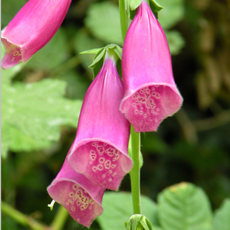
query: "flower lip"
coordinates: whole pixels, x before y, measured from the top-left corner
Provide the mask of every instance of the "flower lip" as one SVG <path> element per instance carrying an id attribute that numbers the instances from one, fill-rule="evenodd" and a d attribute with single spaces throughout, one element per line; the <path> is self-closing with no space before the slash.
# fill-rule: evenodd
<path id="1" fill-rule="evenodd" d="M 81 173 L 91 180 L 93 184 L 106 188 L 113 190 L 117 190 L 124 175 L 130 171 L 132 167 L 132 161 L 128 154 L 123 151 L 110 142 L 104 139 L 100 138 L 87 138 L 89 139 L 84 139 L 79 142 L 72 148 L 69 156 L 68 157 L 69 164 L 78 172 Z"/>
<path id="2" fill-rule="evenodd" d="M 6 49 L 6 52 L 2 60 L 1 64 L 3 69 L 7 69 L 12 67 L 19 63 L 23 62 L 23 58 L 21 46 L 14 45 L 14 44 L 10 42 L 7 38 L 2 37 L 1 40 L 3 44 Z"/>
<path id="3" fill-rule="evenodd" d="M 103 208 L 101 204 L 97 200 L 93 198 L 92 194 L 81 184 L 76 183 L 76 181 L 69 179 L 64 179 L 58 178 L 53 181 L 51 185 L 47 189 L 49 195 L 57 202 L 64 206 L 68 211 L 73 218 L 79 223 L 89 228 L 94 219 L 98 216 L 102 214 Z M 101 199 L 104 192 L 102 189 Z"/>
<path id="4" fill-rule="evenodd" d="M 103 209 L 101 204 L 103 195 L 105 191 L 105 189 L 95 185 L 88 179 L 83 175 L 73 170 L 68 161 L 66 157 L 61 169 L 51 184 L 47 189 L 49 194 L 51 198 L 65 207 L 73 218 L 77 222 L 87 227 L 89 227 L 92 222 L 97 216 L 102 214 Z M 73 146 L 73 144 L 68 152 L 67 156 L 69 155 Z"/>
<path id="5" fill-rule="evenodd" d="M 163 82 L 151 82 L 143 84 L 138 87 L 134 89 L 128 89 L 131 90 L 127 92 L 129 93 L 126 92 L 126 94 L 122 100 L 122 101 L 127 99 L 133 95 L 130 94 L 134 94 L 143 88 L 149 87 L 150 86 L 157 87 L 162 86 L 167 87 L 176 92 L 177 94 L 178 92 L 178 91 L 175 85 Z M 120 106 L 121 108 L 121 105 Z"/>
<path id="6" fill-rule="evenodd" d="M 54 186 L 58 184 L 58 183 L 65 182 L 69 182 L 75 184 L 77 184 L 85 190 L 87 190 L 87 192 L 92 199 L 93 195 L 92 192 L 87 189 L 82 183 L 78 183 L 75 181 L 71 179 L 65 178 L 66 179 L 60 178 L 56 178 L 58 179 L 54 179 L 54 180 L 51 184 L 49 187 L 48 185 L 47 190 L 50 190 L 48 189 L 52 186 L 51 185 Z M 101 205 L 95 198 L 95 202 L 99 205 L 101 206 Z M 104 192 L 102 192 L 103 195 Z M 103 190 L 102 190 L 101 191 L 105 191 Z"/>
<path id="7" fill-rule="evenodd" d="M 120 110 L 124 113 L 126 118 L 133 124 L 135 132 L 147 132 L 156 131 L 158 127 L 163 120 L 169 116 L 171 116 L 179 110 L 182 102 L 182 98 L 178 92 L 176 86 L 166 83 L 148 83 L 140 86 L 131 92 L 125 97 L 123 99 L 120 105 Z"/>

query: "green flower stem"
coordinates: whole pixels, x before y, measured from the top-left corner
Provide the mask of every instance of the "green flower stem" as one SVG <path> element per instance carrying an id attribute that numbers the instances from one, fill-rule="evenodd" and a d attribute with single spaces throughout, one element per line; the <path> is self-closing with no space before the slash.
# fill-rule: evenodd
<path id="1" fill-rule="evenodd" d="M 131 181 L 132 200 L 133 202 L 133 210 L 134 214 L 140 214 L 141 212 L 140 191 L 140 133 L 136 133 L 134 130 L 133 126 L 131 124 L 131 152 L 133 163 L 133 167 L 130 173 Z M 121 27 L 123 40 L 124 42 L 128 27 L 128 18 L 125 7 L 125 0 L 119 0 L 120 18 Z"/>
<path id="2" fill-rule="evenodd" d="M 125 8 L 125 0 L 119 0 L 120 17 L 120 21 L 122 34 L 123 41 L 124 41 L 128 28 L 128 19 Z"/>
<path id="3" fill-rule="evenodd" d="M 51 226 L 53 230 L 60 230 L 64 229 L 63 227 L 65 223 L 67 218 L 69 215 L 68 211 L 62 206 L 60 205 L 58 210 L 53 221 L 52 220 Z"/>
<path id="4" fill-rule="evenodd" d="M 25 226 L 29 227 L 34 230 L 45 230 L 49 229 L 49 227 L 39 223 L 37 221 L 30 217 L 23 214 L 6 203 L 2 201 L 1 204 L 1 209 L 2 213 L 6 214 L 7 215 L 13 219 L 17 222 Z"/>
<path id="5" fill-rule="evenodd" d="M 131 176 L 131 189 L 132 193 L 133 209 L 134 214 L 141 214 L 141 210 L 140 193 L 140 133 L 136 133 L 134 130 L 133 126 L 131 124 L 131 143 L 132 153 L 133 167 L 130 174 Z"/>

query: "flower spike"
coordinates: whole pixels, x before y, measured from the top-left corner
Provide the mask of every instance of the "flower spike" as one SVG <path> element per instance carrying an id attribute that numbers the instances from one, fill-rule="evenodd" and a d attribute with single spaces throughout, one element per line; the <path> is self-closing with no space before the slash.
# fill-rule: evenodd
<path id="1" fill-rule="evenodd" d="M 166 37 L 163 30 L 146 1 L 142 1 L 141 5 L 138 8 L 135 16 L 128 30 L 124 43 L 122 58 L 122 74 L 124 85 L 125 94 L 120 106 L 121 111 L 133 126 L 136 132 L 147 132 L 156 131 L 160 123 L 167 117 L 172 115 L 180 109 L 183 100 L 175 84 L 172 71 L 171 57 Z"/>
<path id="2" fill-rule="evenodd" d="M 117 190 L 124 175 L 130 171 L 132 167 L 132 161 L 128 155 L 128 144 L 130 131 L 130 127 L 129 123 L 124 116 L 119 110 L 119 105 L 123 95 L 123 85 L 116 68 L 116 63 L 113 57 L 106 56 L 105 61 L 100 71 L 88 89 L 85 96 L 82 107 L 78 125 L 76 137 L 70 154 L 68 158 L 70 164 L 77 172 L 82 173 L 96 185 L 113 190 Z"/>
<path id="3" fill-rule="evenodd" d="M 5 55 L 2 61 L 2 68 L 6 69 L 12 67 L 17 64 L 27 61 L 31 56 L 48 43 L 49 41 L 54 35 L 60 26 L 67 12 L 71 2 L 71 0 L 29 0 L 20 10 L 16 15 L 10 22 L 2 31 L 1 39 L 6 51 Z"/>

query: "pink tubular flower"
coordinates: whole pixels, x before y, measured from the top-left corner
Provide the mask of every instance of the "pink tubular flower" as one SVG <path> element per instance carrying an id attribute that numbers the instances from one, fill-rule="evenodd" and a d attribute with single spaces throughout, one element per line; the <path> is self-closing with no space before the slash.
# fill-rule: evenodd
<path id="1" fill-rule="evenodd" d="M 136 132 L 145 132 L 156 131 L 161 121 L 175 113 L 181 106 L 183 100 L 177 88 L 173 77 L 170 53 L 166 37 L 162 28 L 152 12 L 147 2 L 146 1 L 142 1 L 130 26 L 127 33 L 124 44 L 122 58 L 122 73 L 124 85 L 125 95 L 120 105 L 120 109 L 133 126 Z"/>
<path id="2" fill-rule="evenodd" d="M 102 199 L 105 189 L 95 185 L 88 179 L 83 175 L 78 173 L 72 169 L 68 162 L 67 157 L 61 169 L 56 177 L 51 184 L 47 189 L 49 194 L 52 198 L 54 200 L 64 206 L 68 211 L 75 221 L 87 227 L 89 227 L 94 219 L 98 216 L 102 214 L 103 210 L 101 205 Z"/>
<path id="3" fill-rule="evenodd" d="M 88 89 L 85 96 L 82 107 L 76 136 L 71 152 L 68 158 L 70 164 L 77 172 L 82 173 L 96 185 L 113 190 L 117 190 L 124 175 L 130 171 L 132 167 L 132 161 L 128 155 L 128 146 L 130 127 L 129 123 L 119 110 L 119 105 L 123 95 L 123 85 L 116 68 L 116 62 L 111 57 L 106 57 L 105 61 L 100 71 Z"/>
<path id="4" fill-rule="evenodd" d="M 30 57 L 40 49 L 49 42 L 49 41 L 54 35 L 60 26 L 67 12 L 71 2 L 71 0 L 29 0 L 21 9 L 5 28 L 3 29 L 1 37 L 2 42 L 6 50 L 5 56 L 2 61 L 2 67 L 5 69 L 12 67 L 17 64 L 23 62 L 27 61 Z"/>

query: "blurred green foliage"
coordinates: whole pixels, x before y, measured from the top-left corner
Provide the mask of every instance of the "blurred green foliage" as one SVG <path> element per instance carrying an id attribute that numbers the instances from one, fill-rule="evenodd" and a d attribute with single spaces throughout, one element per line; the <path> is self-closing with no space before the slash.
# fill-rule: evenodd
<path id="1" fill-rule="evenodd" d="M 132 198 L 131 193 L 127 192 L 106 192 L 103 198 L 103 207 L 104 211 L 102 215 L 98 217 L 98 221 L 103 230 L 109 229 L 111 230 L 124 229 L 125 224 L 129 219 L 132 214 L 133 216 L 132 203 Z M 150 218 L 152 225 L 157 225 L 157 207 L 155 203 L 150 199 L 147 197 L 143 196 L 141 197 L 142 211 L 143 215 L 145 215 L 149 220 Z"/>
<path id="2" fill-rule="evenodd" d="M 154 230 L 187 230 L 191 229 L 204 230 L 212 230 L 229 229 L 230 225 L 229 223 L 230 207 L 230 199 L 226 199 L 220 209 L 213 215 L 210 203 L 207 196 L 202 189 L 190 183 L 182 182 L 165 189 L 157 196 L 157 204 L 147 197 L 143 196 L 141 198 L 142 215 L 148 218 L 152 225 Z M 103 230 L 111 229 L 110 230 L 124 229 L 124 223 L 127 222 L 132 213 L 132 197 L 130 192 L 106 192 L 103 198 L 103 203 L 104 213 L 97 219 L 102 229 Z"/>
<path id="3" fill-rule="evenodd" d="M 2 70 L 1 84 L 2 110 L 2 181 L 2 200 L 14 207 L 21 212 L 45 224 L 49 225 L 57 212 L 58 204 L 51 213 L 47 206 L 51 200 L 47 193 L 46 188 L 56 176 L 73 141 L 75 136 L 80 107 L 86 91 L 93 78 L 92 70 L 87 67 L 92 63 L 94 55 L 79 55 L 81 51 L 102 47 L 110 43 L 116 43 L 122 45 L 117 1 L 74 0 L 61 27 L 49 44 L 35 54 L 27 63 L 21 64 L 9 70 Z M 157 0 L 164 8 L 159 13 L 159 20 L 165 30 L 169 43 L 172 58 L 175 81 L 184 99 L 183 108 L 174 116 L 165 120 L 160 126 L 156 133 L 142 133 L 142 151 L 144 164 L 141 170 L 141 193 L 156 201 L 159 193 L 168 186 L 184 181 L 194 183 L 205 191 L 210 201 L 209 205 L 204 205 L 207 209 L 214 210 L 222 206 L 215 214 L 213 223 L 214 229 L 224 229 L 221 224 L 229 221 L 229 201 L 223 202 L 225 198 L 230 197 L 230 73 L 229 65 L 230 61 L 230 38 L 228 5 L 227 1 L 209 0 L 202 1 L 174 0 L 167 1 Z M 26 1 L 22 0 L 2 0 L 2 29 L 7 24 Z M 17 223 L 3 213 L 2 218 L 2 229 L 30 229 Z M 130 183 L 128 174 L 124 179 L 120 187 L 120 191 L 130 191 Z M 78 225 L 69 217 L 65 224 L 65 229 L 77 229 Z M 93 222 L 92 229 L 106 228 L 101 223 L 103 215 L 107 215 L 111 210 L 98 218 L 98 222 Z M 161 193 L 161 198 L 157 202 L 159 206 L 169 205 L 164 198 L 165 194 L 170 193 L 170 189 Z M 196 186 L 194 191 L 198 191 L 199 195 L 204 197 Z M 111 193 L 103 197 L 106 202 Z M 210 222 L 210 215 L 203 220 Z M 159 222 L 165 218 L 161 214 Z M 104 204 L 105 212 L 108 207 Z M 162 226 L 153 222 L 157 227 Z"/>

